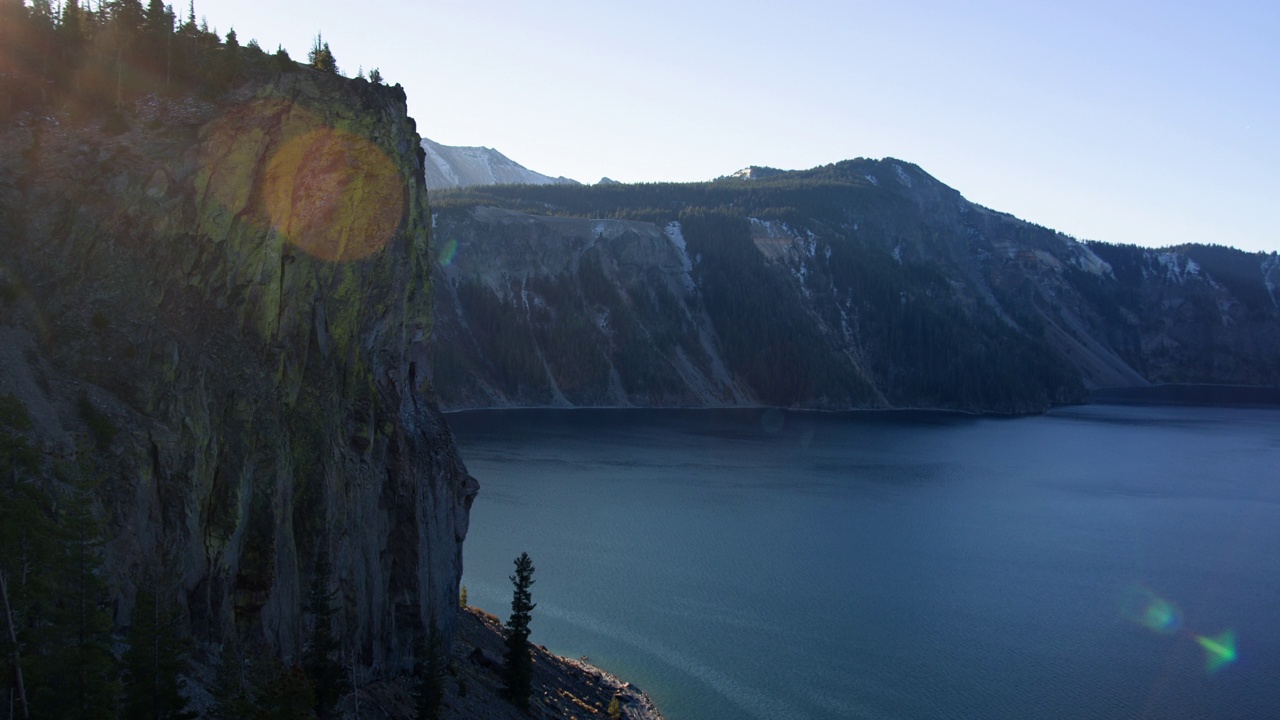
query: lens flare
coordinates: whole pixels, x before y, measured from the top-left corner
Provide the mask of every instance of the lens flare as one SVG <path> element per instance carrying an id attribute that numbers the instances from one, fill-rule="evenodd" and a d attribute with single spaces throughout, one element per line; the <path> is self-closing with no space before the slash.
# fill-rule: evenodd
<path id="1" fill-rule="evenodd" d="M 1128 619 L 1157 633 L 1168 634 L 1175 632 L 1181 625 L 1181 613 L 1177 606 L 1143 587 L 1135 586 L 1128 590 L 1123 599 L 1121 612 Z"/>
<path id="2" fill-rule="evenodd" d="M 1182 623 L 1181 613 L 1175 605 L 1143 587 L 1134 585 L 1127 589 L 1123 599 L 1121 611 L 1126 618 L 1155 632 L 1162 634 L 1171 634 L 1178 630 Z M 1214 674 L 1237 659 L 1236 636 L 1232 629 L 1215 636 L 1199 635 L 1188 629 L 1183 634 L 1201 646 L 1206 653 L 1205 668 L 1207 673 Z"/>
<path id="3" fill-rule="evenodd" d="M 201 130 L 203 142 L 200 170 L 195 179 L 197 192 L 207 202 L 201 214 L 205 231 L 216 237 L 232 236 L 236 223 L 250 223 L 258 230 L 270 228 L 288 243 L 314 257 L 333 262 L 359 260 L 378 252 L 393 238 L 401 222 L 406 200 L 406 177 L 377 145 L 357 132 L 336 128 L 299 102 L 271 96 L 231 108 Z"/>
<path id="4" fill-rule="evenodd" d="M 312 256 L 331 261 L 360 260 L 384 248 L 399 226 L 403 208 L 403 183 L 393 164 L 375 145 L 361 137 L 330 128 L 321 128 L 292 139 L 276 151 L 268 164 L 264 188 L 264 198 L 271 223 L 290 243 Z"/>
<path id="5" fill-rule="evenodd" d="M 1235 633 L 1231 629 L 1217 636 L 1211 637 L 1197 635 L 1193 637 L 1206 653 L 1206 671 L 1211 674 L 1216 672 L 1236 659 L 1237 655 Z"/>
<path id="6" fill-rule="evenodd" d="M 443 266 L 447 266 L 451 264 L 457 252 L 458 244 L 456 240 L 450 239 L 442 245 L 437 255 L 437 262 Z"/>

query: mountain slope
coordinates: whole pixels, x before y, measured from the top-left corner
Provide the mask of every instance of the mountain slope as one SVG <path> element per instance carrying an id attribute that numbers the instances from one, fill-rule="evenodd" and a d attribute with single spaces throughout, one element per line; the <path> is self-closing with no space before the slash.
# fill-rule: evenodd
<path id="1" fill-rule="evenodd" d="M 499 184 L 577 184 L 572 180 L 562 177 L 553 178 L 528 169 L 511 160 L 496 150 L 483 147 L 465 147 L 445 146 L 423 137 L 421 145 L 425 152 L 426 181 L 429 190 L 437 190 Z"/>
<path id="2" fill-rule="evenodd" d="M 706 183 L 569 187 L 476 188 L 439 197 L 436 219 L 440 247 L 435 369 L 441 400 L 448 407 L 500 405 L 700 405 L 757 403 L 809 408 L 930 407 L 1022 413 L 1087 398 L 1087 388 L 1185 382 L 1280 385 L 1280 310 L 1275 301 L 1276 257 L 1201 246 L 1156 251 L 1087 243 L 976 205 L 909 162 L 859 159 L 805 171 L 753 173 Z"/>

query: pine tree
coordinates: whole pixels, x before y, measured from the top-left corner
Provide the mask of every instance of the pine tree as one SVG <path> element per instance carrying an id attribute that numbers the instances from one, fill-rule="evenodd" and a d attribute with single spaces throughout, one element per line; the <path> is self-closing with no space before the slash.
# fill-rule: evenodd
<path id="1" fill-rule="evenodd" d="M 316 691 L 315 685 L 302 668 L 297 666 L 285 667 L 277 660 L 273 660 L 273 669 L 263 687 L 258 700 L 257 720 L 311 720 L 315 719 Z"/>
<path id="2" fill-rule="evenodd" d="M 417 671 L 417 720 L 437 720 L 440 716 L 440 708 L 444 693 L 445 674 L 448 658 L 441 634 L 433 621 L 429 630 Z"/>
<path id="3" fill-rule="evenodd" d="M 373 68 L 368 75 L 369 82 L 373 84 L 383 84 L 384 80 L 379 68 Z"/>
<path id="4" fill-rule="evenodd" d="M 166 85 L 172 81 L 173 67 L 173 46 L 174 16 L 171 8 L 165 6 L 161 0 L 149 0 L 142 22 L 142 35 L 145 55 L 150 58 L 157 68 L 164 68 Z"/>
<path id="5" fill-rule="evenodd" d="M 272 55 L 277 68 L 282 72 L 288 72 L 295 69 L 295 64 L 292 60 L 287 51 L 282 45 L 278 45 L 277 51 Z"/>
<path id="6" fill-rule="evenodd" d="M 109 593 L 102 571 L 105 528 L 92 511 L 92 487 L 83 477 L 89 472 L 82 467 L 82 479 L 73 482 L 73 489 L 58 507 L 57 552 L 50 567 L 57 600 L 48 603 L 48 623 L 41 634 L 45 654 L 40 663 L 40 680 L 33 703 L 41 715 L 86 720 L 113 720 L 116 716 L 116 703 L 120 690 L 118 666 L 111 651 L 113 623 L 106 609 Z"/>
<path id="7" fill-rule="evenodd" d="M 32 0 L 30 8 L 30 17 L 36 26 L 43 28 L 52 29 L 55 24 L 55 12 L 52 3 L 48 0 Z"/>
<path id="8" fill-rule="evenodd" d="M 180 609 L 167 592 L 161 589 L 149 572 L 139 586 L 128 638 L 129 646 L 124 658 L 125 673 L 123 719 L 128 720 L 187 720 L 197 716 L 187 710 L 187 701 L 182 692 L 184 684 L 181 676 L 187 671 L 187 643 L 181 632 Z"/>
<path id="9" fill-rule="evenodd" d="M 239 642 L 234 639 L 224 643 L 216 666 L 214 682 L 210 690 L 213 702 L 209 712 L 209 720 L 240 720 L 253 717 L 256 710 L 253 664 Z"/>
<path id="10" fill-rule="evenodd" d="M 515 574 L 509 577 L 514 586 L 511 616 L 509 620 L 506 641 L 505 674 L 505 691 L 509 700 L 522 710 L 528 710 L 532 684 L 532 658 L 529 643 L 531 612 L 536 606 L 531 599 L 530 587 L 534 582 L 532 576 L 535 569 L 527 553 L 522 553 L 515 561 Z"/>
<path id="11" fill-rule="evenodd" d="M 318 33 L 313 42 L 313 46 L 308 55 L 308 64 L 312 67 L 322 71 L 335 74 L 339 74 L 339 70 L 334 56 L 327 42 L 323 41 L 322 35 Z"/>
<path id="12" fill-rule="evenodd" d="M 332 568 L 327 551 L 322 543 L 318 551 L 305 609 L 312 619 L 312 629 L 309 640 L 303 650 L 302 667 L 315 686 L 316 712 L 323 715 L 336 704 L 341 692 L 345 672 L 337 656 L 341 646 L 333 633 L 332 624 L 336 611 L 332 603 L 337 593 L 330 589 L 332 577 Z"/>
<path id="13" fill-rule="evenodd" d="M 77 0 L 65 0 L 57 30 L 58 49 L 61 57 L 58 75 L 64 87 L 71 84 L 64 79 L 71 77 L 82 61 L 88 32 L 85 15 Z"/>
<path id="14" fill-rule="evenodd" d="M 28 673 L 32 658 L 27 649 L 31 627 L 31 617 L 38 606 L 43 584 L 40 572 L 51 552 L 53 529 L 47 515 L 47 499 L 34 482 L 40 458 L 39 451 L 27 442 L 25 435 L 32 427 L 32 421 L 24 405 L 11 395 L 0 397 L 0 614 L 0 650 L 4 654 L 0 664 L 0 684 L 15 717 L 31 718 L 31 688 L 38 684 L 38 677 Z"/>
<path id="15" fill-rule="evenodd" d="M 241 77 L 241 50 L 235 30 L 231 29 L 227 34 L 225 43 L 218 57 L 217 67 L 214 73 L 214 82 L 217 87 L 225 88 L 236 82 Z"/>
<path id="16" fill-rule="evenodd" d="M 129 36 L 137 36 L 143 27 L 146 15 L 140 0 L 113 0 L 108 7 L 112 21 Z"/>
<path id="17" fill-rule="evenodd" d="M 158 40 L 173 31 L 172 10 L 164 5 L 163 0 L 149 0 L 148 5 L 145 11 L 143 24 L 147 34 L 152 41 Z"/>

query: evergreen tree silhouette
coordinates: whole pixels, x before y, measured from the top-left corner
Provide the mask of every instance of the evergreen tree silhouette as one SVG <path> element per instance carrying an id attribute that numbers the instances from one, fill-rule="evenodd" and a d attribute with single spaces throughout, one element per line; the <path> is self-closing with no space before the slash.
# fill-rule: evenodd
<path id="1" fill-rule="evenodd" d="M 514 586 L 511 616 L 509 620 L 506 641 L 505 674 L 505 691 L 509 700 L 520 709 L 527 711 L 532 687 L 532 660 L 529 642 L 531 612 L 536 606 L 531 599 L 530 587 L 534 582 L 532 576 L 535 569 L 527 553 L 522 553 L 515 561 L 515 574 L 509 577 Z"/>

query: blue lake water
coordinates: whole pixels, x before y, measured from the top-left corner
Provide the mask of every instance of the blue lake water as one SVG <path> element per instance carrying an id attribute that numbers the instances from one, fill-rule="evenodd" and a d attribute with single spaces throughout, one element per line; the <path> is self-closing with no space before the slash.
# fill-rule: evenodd
<path id="1" fill-rule="evenodd" d="M 924 413 L 809 414 L 774 411 L 487 411 L 449 415 L 467 467 L 482 483 L 464 550 L 469 602 L 507 618 L 513 558 L 527 550 L 535 563 L 533 641 L 563 655 L 582 656 L 646 689 L 669 720 L 740 718 L 996 718 L 1280 718 L 1280 410 L 1090 406 L 1058 409 L 1042 417 L 999 419 Z"/>

